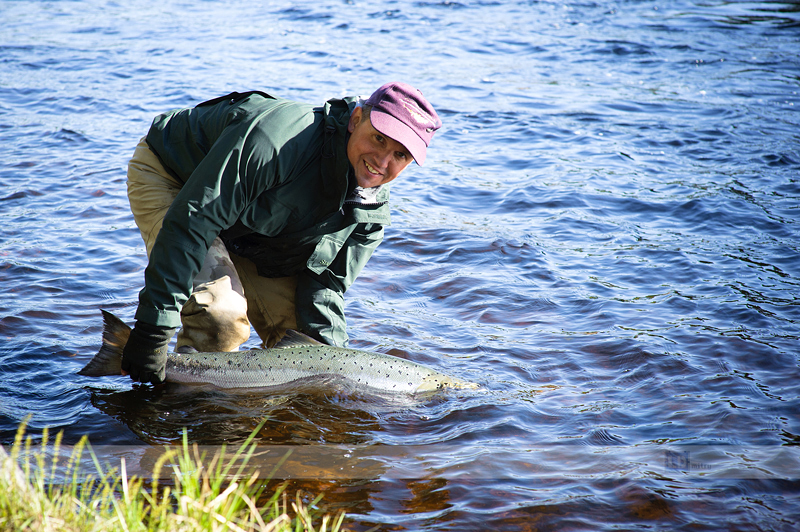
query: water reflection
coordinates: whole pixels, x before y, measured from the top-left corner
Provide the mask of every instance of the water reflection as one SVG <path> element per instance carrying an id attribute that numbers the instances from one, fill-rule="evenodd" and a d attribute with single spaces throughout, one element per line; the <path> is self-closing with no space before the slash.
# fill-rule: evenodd
<path id="1" fill-rule="evenodd" d="M 168 383 L 157 387 L 135 385 L 131 390 L 119 391 L 92 390 L 91 404 L 107 415 L 125 424 L 144 442 L 152 444 L 179 443 L 185 426 L 192 441 L 200 445 L 236 444 L 243 442 L 263 419 L 267 420 L 257 437 L 260 443 L 281 445 L 318 443 L 341 443 L 356 444 L 368 441 L 370 432 L 379 429 L 378 419 L 368 411 L 357 408 L 358 399 L 317 394 L 293 394 L 280 395 L 211 389 L 201 390 L 196 387 Z M 362 403 L 380 407 L 380 400 Z"/>

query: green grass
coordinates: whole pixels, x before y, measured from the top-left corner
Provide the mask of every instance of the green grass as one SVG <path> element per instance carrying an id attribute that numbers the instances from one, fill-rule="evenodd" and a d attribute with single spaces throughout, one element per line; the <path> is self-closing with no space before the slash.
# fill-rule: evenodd
<path id="1" fill-rule="evenodd" d="M 254 437 L 260 425 L 236 452 L 227 457 L 224 449 L 210 458 L 200 455 L 196 446 L 189 446 L 185 430 L 181 449 L 164 451 L 157 461 L 150 481 L 127 475 L 125 459 L 120 460 L 120 467 L 104 470 L 84 436 L 68 457 L 60 457 L 62 434 L 58 433 L 51 445 L 47 428 L 42 433 L 41 443 L 34 445 L 30 436 L 26 437 L 24 423 L 20 426 L 9 456 L 0 446 L 0 530 L 29 531 L 146 531 L 192 532 L 199 531 L 267 531 L 276 532 L 299 531 L 339 531 L 345 514 L 319 516 L 311 510 L 320 500 L 303 505 L 299 495 L 290 503 L 283 487 L 267 495 L 258 471 L 247 474 L 247 462 L 255 450 Z M 91 474 L 82 470 L 82 456 L 87 453 L 95 470 Z M 170 482 L 159 485 L 158 480 L 165 466 L 172 471 Z"/>

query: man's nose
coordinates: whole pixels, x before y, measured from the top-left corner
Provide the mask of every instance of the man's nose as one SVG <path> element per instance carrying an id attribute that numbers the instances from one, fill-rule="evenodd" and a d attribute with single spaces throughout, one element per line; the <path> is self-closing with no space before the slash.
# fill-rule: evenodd
<path id="1" fill-rule="evenodd" d="M 376 161 L 381 167 L 381 169 L 385 169 L 390 163 L 392 154 L 392 150 L 388 149 L 383 150 L 377 154 Z"/>

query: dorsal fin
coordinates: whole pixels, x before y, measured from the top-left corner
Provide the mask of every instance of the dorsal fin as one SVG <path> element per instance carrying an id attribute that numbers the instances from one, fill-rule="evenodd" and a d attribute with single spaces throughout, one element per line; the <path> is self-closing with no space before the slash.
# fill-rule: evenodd
<path id="1" fill-rule="evenodd" d="M 290 329 L 287 329 L 281 340 L 272 347 L 277 349 L 301 346 L 316 345 L 326 345 L 298 331 Z"/>

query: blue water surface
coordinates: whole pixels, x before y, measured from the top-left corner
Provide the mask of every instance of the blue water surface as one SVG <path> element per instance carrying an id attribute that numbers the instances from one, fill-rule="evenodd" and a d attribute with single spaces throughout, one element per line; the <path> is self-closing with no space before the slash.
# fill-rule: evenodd
<path id="1" fill-rule="evenodd" d="M 84 434 L 111 459 L 125 452 L 130 464 L 188 432 L 190 441 L 205 445 L 240 442 L 266 417 L 258 438 L 261 449 L 297 448 L 296 468 L 285 473 L 291 490 L 323 495 L 323 511 L 345 510 L 352 530 L 796 530 L 800 505 L 800 3 L 766 1 L 390 1 L 154 2 L 0 0 L 0 444 L 10 444 L 23 419 L 35 437 L 47 426 L 73 445 Z M 346 297 L 351 346 L 395 354 L 481 384 L 481 390 L 443 395 L 420 403 L 389 403 L 351 395 L 262 394 L 133 385 L 125 378 L 92 379 L 75 375 L 100 346 L 102 307 L 132 322 L 146 262 L 144 247 L 127 205 L 124 168 L 154 115 L 234 91 L 258 89 L 313 104 L 344 95 L 366 95 L 391 79 L 420 87 L 444 120 L 423 167 L 411 166 L 392 186 L 393 222 L 383 243 Z"/>

